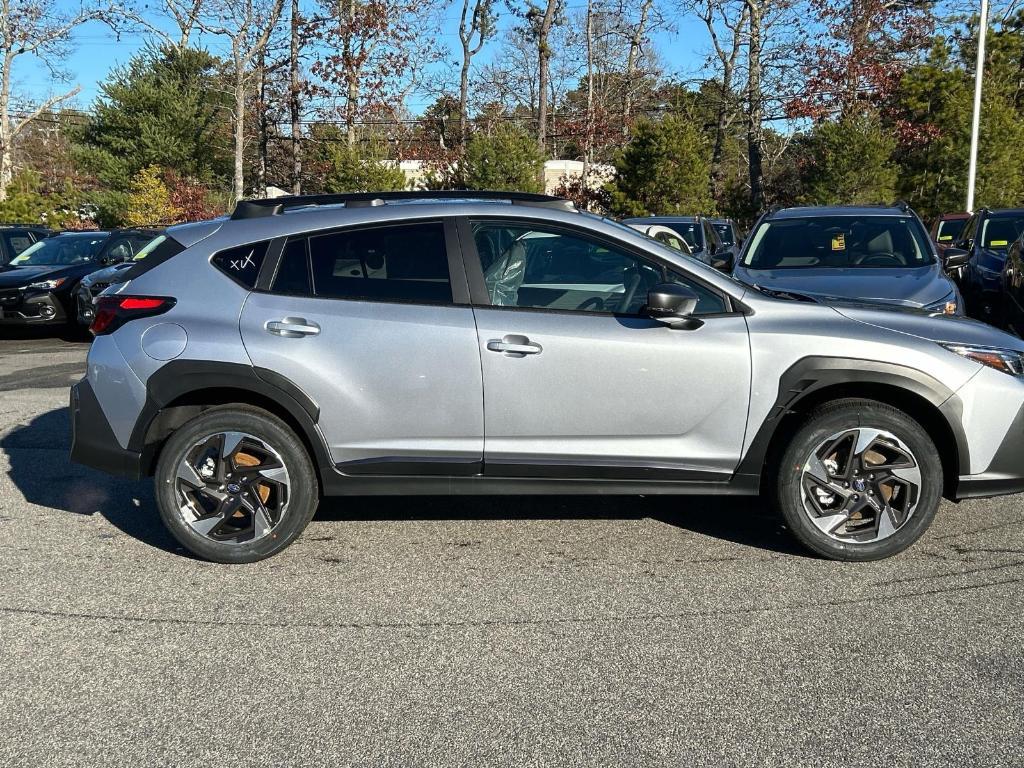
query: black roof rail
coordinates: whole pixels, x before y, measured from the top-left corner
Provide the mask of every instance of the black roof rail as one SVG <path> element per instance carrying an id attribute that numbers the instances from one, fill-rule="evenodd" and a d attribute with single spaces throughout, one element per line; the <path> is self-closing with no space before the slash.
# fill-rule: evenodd
<path id="1" fill-rule="evenodd" d="M 364 207 L 382 205 L 390 201 L 423 200 L 483 200 L 506 201 L 514 204 L 558 208 L 571 211 L 577 211 L 571 200 L 543 194 L 486 190 L 442 190 L 438 191 L 416 190 L 412 191 L 397 191 L 299 195 L 238 201 L 230 218 L 234 220 L 257 218 L 281 214 L 285 209 L 292 208 L 343 204 L 347 207 Z"/>

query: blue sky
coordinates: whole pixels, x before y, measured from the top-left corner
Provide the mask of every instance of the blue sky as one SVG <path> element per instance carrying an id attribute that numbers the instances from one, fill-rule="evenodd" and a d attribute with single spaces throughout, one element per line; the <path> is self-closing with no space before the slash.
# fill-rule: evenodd
<path id="1" fill-rule="evenodd" d="M 55 82 L 42 64 L 23 56 L 14 67 L 14 94 L 19 101 L 39 102 L 48 96 L 68 90 L 76 84 L 81 86 L 81 92 L 71 104 L 79 109 L 89 109 L 98 92 L 98 87 L 113 67 L 127 62 L 145 43 L 147 36 L 140 32 L 127 32 L 117 36 L 105 25 L 95 21 L 82 26 L 75 35 L 73 50 L 62 66 L 71 75 L 68 82 Z M 679 21 L 675 32 L 659 31 L 654 41 L 662 62 L 668 71 L 690 76 L 699 70 L 709 46 L 706 30 L 698 19 L 690 17 Z M 456 58 L 458 11 L 452 3 L 444 14 L 444 21 L 441 34 L 443 42 L 451 49 L 451 60 Z M 483 62 L 498 49 L 499 43 L 495 41 L 485 48 L 476 61 Z M 426 106 L 423 98 L 414 97 L 407 106 L 416 114 Z M 578 0 L 568 0 L 568 11 L 575 14 L 586 5 Z M 78 6 L 77 0 L 59 0 L 58 6 L 66 6 L 69 10 Z M 503 26 L 511 22 L 503 2 L 496 5 L 503 13 Z M 207 40 L 210 49 L 217 53 L 217 41 Z"/>

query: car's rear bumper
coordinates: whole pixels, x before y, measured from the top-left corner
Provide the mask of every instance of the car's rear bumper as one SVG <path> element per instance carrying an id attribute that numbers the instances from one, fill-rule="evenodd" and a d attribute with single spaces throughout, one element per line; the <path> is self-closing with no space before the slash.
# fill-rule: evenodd
<path id="1" fill-rule="evenodd" d="M 126 475 L 137 479 L 141 476 L 142 454 L 121 447 L 87 379 L 83 379 L 72 387 L 70 395 L 71 447 L 70 455 L 71 461 L 98 469 L 113 474 Z"/>

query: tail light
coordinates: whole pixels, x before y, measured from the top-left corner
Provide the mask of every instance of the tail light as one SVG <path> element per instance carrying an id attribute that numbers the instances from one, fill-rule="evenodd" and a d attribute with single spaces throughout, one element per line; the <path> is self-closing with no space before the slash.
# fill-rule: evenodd
<path id="1" fill-rule="evenodd" d="M 175 305 L 177 299 L 165 297 L 115 296 L 100 296 L 95 303 L 95 313 L 89 329 L 94 336 L 109 334 L 131 320 L 158 315 L 167 311 Z"/>

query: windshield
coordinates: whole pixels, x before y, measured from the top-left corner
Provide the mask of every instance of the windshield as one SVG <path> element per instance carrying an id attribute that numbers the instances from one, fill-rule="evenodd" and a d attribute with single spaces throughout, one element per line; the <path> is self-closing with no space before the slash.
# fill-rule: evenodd
<path id="1" fill-rule="evenodd" d="M 936 242 L 948 243 L 957 240 L 962 232 L 967 222 L 967 219 L 958 219 L 956 220 L 944 220 L 939 222 L 936 233 Z"/>
<path id="2" fill-rule="evenodd" d="M 913 216 L 850 216 L 812 216 L 763 222 L 752 237 L 751 244 L 744 257 L 743 264 L 751 269 L 762 270 L 813 268 L 912 268 L 933 264 L 933 257 L 924 230 Z"/>
<path id="3" fill-rule="evenodd" d="M 723 243 L 727 246 L 735 245 L 735 239 L 732 225 L 728 223 L 714 223 L 713 226 Z"/>
<path id="4" fill-rule="evenodd" d="M 990 250 L 1005 251 L 1011 243 L 1018 239 L 1024 229 L 1024 214 L 1012 216 L 996 216 L 986 219 L 982 226 L 981 247 Z"/>
<path id="5" fill-rule="evenodd" d="M 12 266 L 66 266 L 92 261 L 98 253 L 107 237 L 106 233 L 93 233 L 59 234 L 35 243 L 10 262 Z"/>

